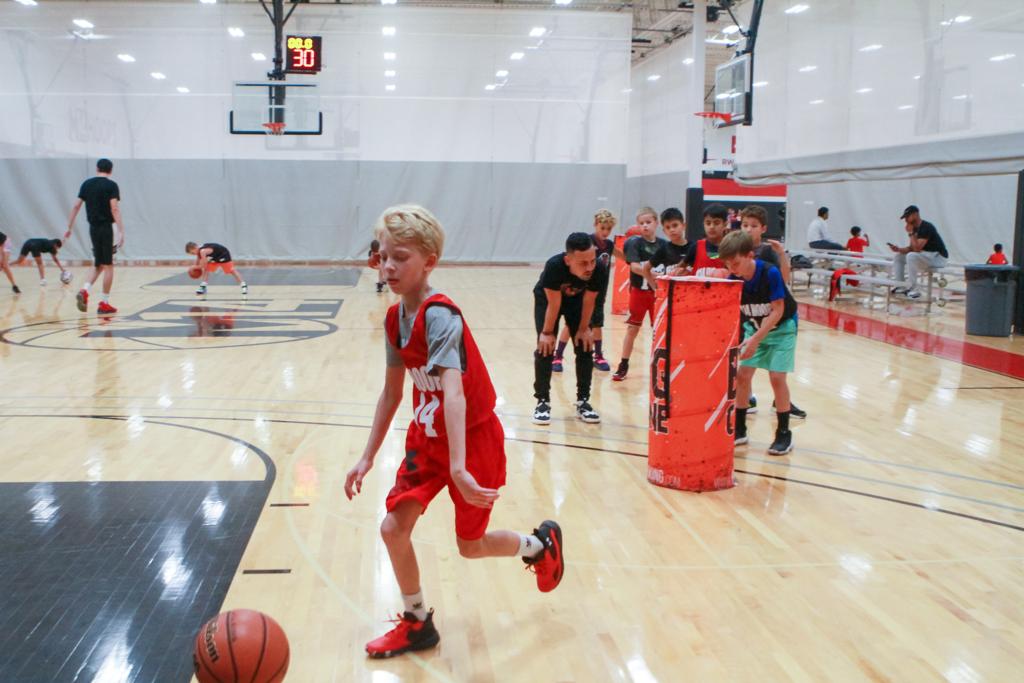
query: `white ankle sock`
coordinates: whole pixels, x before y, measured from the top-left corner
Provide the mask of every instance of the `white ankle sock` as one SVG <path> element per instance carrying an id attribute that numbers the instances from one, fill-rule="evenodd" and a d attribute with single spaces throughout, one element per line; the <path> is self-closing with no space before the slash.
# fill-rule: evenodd
<path id="1" fill-rule="evenodd" d="M 425 607 L 422 590 L 414 595 L 402 595 L 405 611 L 414 614 L 419 621 L 425 621 L 428 615 L 428 611 Z"/>
<path id="2" fill-rule="evenodd" d="M 82 289 L 87 292 L 88 292 L 91 286 L 91 282 L 85 282 L 83 285 Z"/>
<path id="3" fill-rule="evenodd" d="M 544 549 L 544 544 L 537 536 L 531 535 L 520 535 L 520 539 L 519 548 L 517 552 L 517 556 L 529 558 L 533 558 L 540 554 Z"/>
<path id="4" fill-rule="evenodd" d="M 109 303 L 109 293 L 102 293 L 101 296 L 101 301 L 105 303 Z"/>

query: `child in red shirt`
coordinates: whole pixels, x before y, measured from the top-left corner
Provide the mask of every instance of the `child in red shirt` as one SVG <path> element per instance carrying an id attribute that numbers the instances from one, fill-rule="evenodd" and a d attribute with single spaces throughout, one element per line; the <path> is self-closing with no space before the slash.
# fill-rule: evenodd
<path id="1" fill-rule="evenodd" d="M 1000 242 L 993 245 L 993 252 L 985 263 L 992 265 L 1008 265 L 1008 261 L 1003 251 L 1003 246 Z"/>
<path id="2" fill-rule="evenodd" d="M 846 250 L 852 252 L 863 253 L 865 248 L 866 247 L 871 245 L 867 234 L 862 234 L 862 229 L 857 226 L 853 226 L 850 231 L 852 236 L 848 241 L 846 245 Z"/>
<path id="3" fill-rule="evenodd" d="M 478 348 L 460 310 L 451 300 L 431 288 L 428 280 L 442 253 L 445 232 L 435 217 L 421 206 L 405 205 L 388 208 L 377 222 L 382 272 L 389 288 L 402 299 L 388 310 L 385 321 L 387 363 L 384 386 L 377 404 L 371 432 L 362 456 L 346 477 L 345 492 L 350 500 L 359 493 L 401 401 L 406 370 L 413 381 L 414 417 L 407 432 L 404 458 L 386 500 L 387 514 L 380 528 L 406 608 L 391 631 L 365 645 L 368 655 L 378 659 L 435 647 L 440 639 L 421 592 L 420 575 L 411 536 L 416 523 L 436 495 L 446 487 L 455 507 L 455 533 L 460 554 L 467 558 L 519 556 L 535 574 L 539 590 L 549 592 L 559 585 L 564 570 L 561 527 L 554 521 L 545 521 L 530 535 L 487 529 L 491 510 L 505 481 L 504 431 L 494 411 L 496 395 Z"/>

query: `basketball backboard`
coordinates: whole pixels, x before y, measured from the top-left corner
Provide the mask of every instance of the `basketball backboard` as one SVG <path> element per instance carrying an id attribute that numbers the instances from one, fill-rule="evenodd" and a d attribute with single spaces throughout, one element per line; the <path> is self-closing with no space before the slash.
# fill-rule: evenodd
<path id="1" fill-rule="evenodd" d="M 714 109 L 715 113 L 730 114 L 730 120 L 720 125 L 729 125 L 748 124 L 750 120 L 750 111 L 752 102 L 751 79 L 751 58 L 749 54 L 744 54 L 716 68 Z"/>
<path id="2" fill-rule="evenodd" d="M 317 85 L 307 83 L 289 83 L 282 81 L 235 82 L 232 92 L 232 108 L 229 114 L 229 133 L 234 134 L 248 134 L 321 135 L 323 131 L 323 121 Z"/>

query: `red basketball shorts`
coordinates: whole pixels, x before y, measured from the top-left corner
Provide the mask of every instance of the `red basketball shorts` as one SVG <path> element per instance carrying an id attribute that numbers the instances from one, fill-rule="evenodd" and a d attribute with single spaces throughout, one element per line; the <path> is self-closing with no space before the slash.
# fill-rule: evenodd
<path id="1" fill-rule="evenodd" d="M 646 315 L 653 326 L 653 321 L 655 305 L 655 292 L 651 290 L 642 290 L 631 286 L 629 294 L 629 316 L 626 322 L 628 325 L 641 326 Z"/>

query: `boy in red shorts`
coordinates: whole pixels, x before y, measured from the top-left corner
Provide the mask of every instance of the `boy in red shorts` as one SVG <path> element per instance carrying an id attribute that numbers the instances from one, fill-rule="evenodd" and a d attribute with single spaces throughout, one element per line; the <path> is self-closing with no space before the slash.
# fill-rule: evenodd
<path id="1" fill-rule="evenodd" d="M 629 238 L 624 245 L 623 253 L 630 269 L 629 310 L 626 333 L 624 337 L 620 363 L 612 377 L 613 381 L 623 381 L 626 377 L 635 340 L 646 316 L 653 326 L 655 293 L 644 276 L 645 266 L 652 256 L 666 243 L 665 239 L 656 237 L 658 222 L 656 216 L 653 221 L 640 221 L 641 234 Z"/>
<path id="2" fill-rule="evenodd" d="M 186 253 L 197 257 L 196 265 L 203 269 L 203 279 L 196 291 L 196 295 L 205 295 L 207 291 L 207 283 L 208 275 L 215 272 L 219 269 L 225 273 L 233 276 L 240 286 L 242 295 L 248 295 L 247 285 L 235 268 L 230 253 L 225 246 L 215 243 L 205 243 L 200 246 L 193 242 L 187 242 L 186 247 Z"/>
<path id="3" fill-rule="evenodd" d="M 387 363 L 384 386 L 378 401 L 371 431 L 362 456 L 346 477 L 345 492 L 350 500 L 359 493 L 401 401 L 406 370 L 413 381 L 414 418 L 407 431 L 405 456 L 386 501 L 387 514 L 380 528 L 406 608 L 393 629 L 365 646 L 370 657 L 382 658 L 435 647 L 440 639 L 421 591 L 419 570 L 411 538 L 416 523 L 433 499 L 445 486 L 455 506 L 455 534 L 461 556 L 468 558 L 520 556 L 536 576 L 538 588 L 545 593 L 557 587 L 563 575 L 562 534 L 557 522 L 545 521 L 529 535 L 487 528 L 492 507 L 505 480 L 504 430 L 494 411 L 496 395 L 481 355 L 461 312 L 451 300 L 431 288 L 428 280 L 443 251 L 444 231 L 435 217 L 421 206 L 405 205 L 387 208 L 375 228 L 381 243 L 381 268 L 389 288 L 402 299 L 388 310 L 385 321 Z"/>

